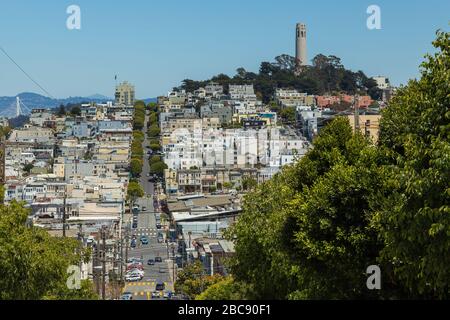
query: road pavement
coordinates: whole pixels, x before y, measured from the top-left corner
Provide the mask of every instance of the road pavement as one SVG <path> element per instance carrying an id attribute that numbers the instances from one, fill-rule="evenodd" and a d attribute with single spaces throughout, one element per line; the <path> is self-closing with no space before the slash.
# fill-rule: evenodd
<path id="1" fill-rule="evenodd" d="M 134 235 L 136 238 L 136 248 L 131 248 L 129 240 L 128 245 L 128 259 L 133 258 L 143 259 L 144 275 L 142 280 L 138 282 L 127 282 L 123 292 L 132 292 L 134 300 L 148 300 L 152 299 L 152 292 L 155 291 L 157 282 L 163 282 L 165 285 L 165 291 L 173 291 L 173 261 L 169 260 L 168 247 L 164 240 L 162 243 L 158 242 L 158 232 L 162 233 L 165 241 L 165 231 L 157 229 L 156 221 L 157 209 L 154 208 L 154 199 L 155 187 L 153 183 L 148 181 L 148 176 L 150 169 L 147 157 L 145 155 L 142 175 L 140 181 L 145 193 L 145 197 L 137 199 L 136 203 L 141 209 L 138 215 L 137 229 L 132 229 L 130 223 L 128 231 L 131 239 Z M 162 257 L 162 262 L 149 265 L 147 263 L 149 259 L 155 259 L 155 257 Z M 140 237 L 145 236 L 149 239 L 149 244 L 145 245 L 141 244 Z M 132 214 L 128 214 L 124 217 L 126 222 L 132 221 Z M 145 134 L 144 149 L 148 144 L 147 135 Z M 146 116 L 145 125 L 148 120 L 148 116 Z"/>

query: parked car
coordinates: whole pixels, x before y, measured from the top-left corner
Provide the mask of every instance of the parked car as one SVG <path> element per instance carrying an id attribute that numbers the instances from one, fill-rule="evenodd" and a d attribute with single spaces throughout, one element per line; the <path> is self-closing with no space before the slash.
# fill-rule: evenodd
<path id="1" fill-rule="evenodd" d="M 141 238 L 141 244 L 144 245 L 148 245 L 149 243 L 149 241 L 147 237 L 143 237 L 145 238 Z"/>
<path id="2" fill-rule="evenodd" d="M 133 230 L 134 229 L 137 229 L 138 225 L 135 221 L 132 225 Z"/>
<path id="3" fill-rule="evenodd" d="M 158 230 L 162 228 L 161 224 L 159 222 L 158 224 L 157 222 L 156 227 Z"/>
<path id="4" fill-rule="evenodd" d="M 152 299 L 155 299 L 160 298 L 161 294 L 161 293 L 157 291 L 153 291 L 155 292 L 152 292 Z"/>
<path id="5" fill-rule="evenodd" d="M 160 263 L 162 262 L 162 258 L 160 257 L 155 257 L 155 262 Z"/>
<path id="6" fill-rule="evenodd" d="M 152 259 L 150 259 L 147 261 L 147 265 L 154 265 L 155 263 L 156 262 Z"/>
<path id="7" fill-rule="evenodd" d="M 164 294 L 164 298 L 167 299 L 171 299 L 173 295 L 172 291 L 166 291 Z"/>
<path id="8" fill-rule="evenodd" d="M 133 248 L 137 247 L 136 246 L 136 240 L 133 239 L 131 242 L 131 245 L 129 245 Z"/>

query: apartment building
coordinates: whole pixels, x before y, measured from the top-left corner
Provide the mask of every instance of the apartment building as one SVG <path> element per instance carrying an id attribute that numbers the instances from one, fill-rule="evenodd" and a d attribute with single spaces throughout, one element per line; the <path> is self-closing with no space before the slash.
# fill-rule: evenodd
<path id="1" fill-rule="evenodd" d="M 115 103 L 119 105 L 122 105 L 133 106 L 135 102 L 135 89 L 134 85 L 131 84 L 126 81 L 116 86 L 115 97 Z"/>
<path id="2" fill-rule="evenodd" d="M 229 95 L 232 100 L 252 101 L 255 102 L 257 100 L 253 85 L 230 85 L 229 88 Z"/>
<path id="3" fill-rule="evenodd" d="M 276 89 L 275 96 L 275 100 L 277 104 L 283 107 L 311 106 L 315 106 L 315 97 L 306 93 L 301 93 L 294 89 Z"/>
<path id="4" fill-rule="evenodd" d="M 374 143 L 378 142 L 380 131 L 380 123 L 381 115 L 359 115 L 359 129 L 362 134 L 371 139 Z M 355 116 L 348 116 L 351 128 L 356 131 Z"/>

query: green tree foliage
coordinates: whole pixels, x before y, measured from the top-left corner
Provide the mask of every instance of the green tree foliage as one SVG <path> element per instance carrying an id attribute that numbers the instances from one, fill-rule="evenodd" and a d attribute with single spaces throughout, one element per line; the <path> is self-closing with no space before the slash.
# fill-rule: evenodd
<path id="1" fill-rule="evenodd" d="M 223 184 L 223 188 L 225 189 L 229 189 L 233 188 L 233 184 L 230 182 L 224 182 Z"/>
<path id="2" fill-rule="evenodd" d="M 132 176 L 135 177 L 139 177 L 142 172 L 143 167 L 143 163 L 142 160 L 135 158 L 131 160 L 130 168 Z"/>
<path id="3" fill-rule="evenodd" d="M 95 299 L 96 297 L 89 289 L 87 282 L 81 290 L 68 290 L 66 286 L 68 275 L 66 271 L 69 265 L 78 265 L 83 257 L 83 250 L 79 242 L 74 239 L 64 238 L 53 238 L 45 230 L 34 227 L 28 227 L 26 224 L 29 211 L 16 201 L 7 206 L 0 205 L 0 268 L 4 276 L 0 277 L 0 300 L 37 300 L 50 298 L 59 299 Z"/>
<path id="4" fill-rule="evenodd" d="M 204 291 L 200 294 L 196 296 L 195 300 L 226 300 L 230 301 L 243 300 L 247 300 L 249 295 L 248 288 L 244 284 L 237 282 L 231 277 L 228 277 L 210 286 Z"/>
<path id="5" fill-rule="evenodd" d="M 227 93 L 230 84 L 253 84 L 257 94 L 262 99 L 264 103 L 269 103 L 273 97 L 276 88 L 294 88 L 302 92 L 322 95 L 326 93 L 341 92 L 345 92 L 350 94 L 361 93 L 367 93 L 374 99 L 380 99 L 382 94 L 374 80 L 368 77 L 361 71 L 355 72 L 345 69 L 341 62 L 340 58 L 333 56 L 327 56 L 320 54 L 313 58 L 311 66 L 306 66 L 300 74 L 295 73 L 295 58 L 284 54 L 275 58 L 275 62 L 262 62 L 258 74 L 246 71 L 244 68 L 238 68 L 235 76 L 231 78 L 225 74 L 220 74 L 206 81 L 196 81 L 188 79 L 184 80 L 179 88 L 191 92 L 205 86 L 211 81 L 224 85 L 224 92 Z"/>
<path id="6" fill-rule="evenodd" d="M 168 168 L 166 164 L 164 162 L 160 161 L 161 162 L 158 162 L 151 164 L 150 169 L 150 173 L 155 174 L 162 176 L 164 174 L 164 170 Z"/>
<path id="7" fill-rule="evenodd" d="M 65 283 L 52 290 L 46 295 L 43 298 L 43 300 L 73 300 L 71 301 L 78 300 L 99 300 L 100 298 L 95 291 L 92 281 L 88 280 L 82 280 L 81 283 L 80 289 L 74 289 L 76 290 L 69 289 Z"/>
<path id="8" fill-rule="evenodd" d="M 30 163 L 25 165 L 24 164 L 23 171 L 29 174 L 34 167 L 34 165 Z"/>
<path id="9" fill-rule="evenodd" d="M 144 102 L 142 101 L 136 101 L 134 106 L 134 110 L 133 125 L 134 130 L 141 130 L 144 128 L 145 118 L 145 109 L 146 107 Z"/>
<path id="10" fill-rule="evenodd" d="M 380 235 L 385 244 L 382 254 L 382 261 L 387 264 L 392 272 L 389 276 L 394 277 L 405 287 L 410 297 L 417 298 L 421 297 L 448 299 L 450 295 L 449 281 L 450 277 L 450 152 L 450 33 L 438 32 L 434 44 L 438 51 L 432 56 L 427 56 L 427 60 L 422 64 L 421 79 L 410 81 L 407 87 L 400 89 L 388 108 L 384 111 L 381 123 L 381 132 L 380 143 L 391 160 L 391 165 L 385 169 L 389 178 L 386 182 L 387 188 L 391 191 L 383 201 L 374 223 L 380 230 Z"/>
<path id="11" fill-rule="evenodd" d="M 139 141 L 139 140 L 135 140 L 132 142 L 131 149 L 132 158 L 137 158 L 142 159 L 143 155 L 144 155 L 144 151 L 142 146 L 142 142 Z"/>
<path id="12" fill-rule="evenodd" d="M 282 173 L 250 194 L 245 199 L 244 210 L 238 222 L 231 230 L 230 237 L 236 239 L 236 256 L 232 264 L 232 272 L 238 281 L 250 280 L 257 298 L 285 299 L 290 298 L 316 299 L 370 297 L 366 284 L 365 271 L 368 265 L 376 264 L 377 252 L 376 234 L 370 227 L 370 221 L 372 193 L 380 183 L 377 171 L 375 149 L 363 136 L 353 134 L 346 118 L 338 118 L 325 128 L 315 142 L 315 148 L 295 165 L 284 169 Z M 252 251 L 253 260 L 247 259 Z"/>
<path id="13" fill-rule="evenodd" d="M 75 106 L 70 109 L 70 114 L 73 116 L 80 116 L 81 114 L 81 110 L 80 106 Z"/>
<path id="14" fill-rule="evenodd" d="M 291 124 L 295 123 L 296 117 L 296 111 L 295 107 L 285 107 L 284 109 L 283 107 L 279 113 L 279 115 L 283 123 L 290 124 Z"/>
<path id="15" fill-rule="evenodd" d="M 159 110 L 158 105 L 156 102 L 151 102 L 147 104 L 147 109 L 151 111 L 152 112 L 156 112 L 156 114 Z"/>
<path id="16" fill-rule="evenodd" d="M 133 140 L 138 141 L 141 143 L 145 140 L 145 137 L 143 132 L 141 131 L 134 131 L 133 134 Z"/>
<path id="17" fill-rule="evenodd" d="M 162 161 L 161 157 L 157 155 L 153 155 L 155 156 L 152 156 L 149 160 L 150 165 L 153 165 L 154 164 Z"/>
<path id="18" fill-rule="evenodd" d="M 150 126 L 150 128 L 148 130 L 148 134 L 149 138 L 153 138 L 158 137 L 160 133 L 160 129 L 157 124 Z"/>
<path id="19" fill-rule="evenodd" d="M 257 187 L 258 183 L 254 178 L 251 178 L 247 177 L 242 179 L 242 186 L 244 190 L 249 191 L 253 190 Z"/>
<path id="20" fill-rule="evenodd" d="M 194 299 L 205 290 L 209 287 L 218 282 L 224 279 L 219 275 L 210 276 L 205 274 L 202 263 L 197 261 L 185 267 L 182 271 L 178 272 L 177 279 L 175 283 L 175 291 L 189 297 L 189 299 Z"/>
<path id="21" fill-rule="evenodd" d="M 160 151 L 161 149 L 161 145 L 159 141 L 155 143 L 151 143 L 150 146 L 151 150 L 154 152 Z"/>
<path id="22" fill-rule="evenodd" d="M 66 114 L 66 110 L 64 106 L 65 105 L 60 105 L 60 106 L 57 110 L 57 115 L 60 116 L 65 116 Z"/>
<path id="23" fill-rule="evenodd" d="M 1 127 L 0 125 L 0 138 L 7 139 L 12 130 L 10 127 Z"/>
<path id="24" fill-rule="evenodd" d="M 130 181 L 127 192 L 127 200 L 133 200 L 144 196 L 144 191 L 140 185 L 139 182 L 135 181 Z"/>
<path id="25" fill-rule="evenodd" d="M 4 200 L 5 193 L 5 189 L 3 185 L 0 185 L 0 205 L 3 204 Z"/>
<path id="26" fill-rule="evenodd" d="M 157 125 L 158 121 L 158 118 L 157 113 L 153 112 L 152 112 L 149 117 L 149 122 L 150 126 L 155 125 Z"/>

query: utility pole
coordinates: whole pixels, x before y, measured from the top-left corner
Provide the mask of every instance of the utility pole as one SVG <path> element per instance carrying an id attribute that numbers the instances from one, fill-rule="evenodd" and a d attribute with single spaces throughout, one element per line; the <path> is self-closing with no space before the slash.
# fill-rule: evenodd
<path id="1" fill-rule="evenodd" d="M 176 246 L 172 245 L 172 265 L 173 271 L 172 269 L 173 275 L 173 285 L 175 286 L 176 279 L 175 276 L 175 252 L 174 254 L 175 247 Z"/>
<path id="2" fill-rule="evenodd" d="M 355 129 L 355 133 L 359 132 L 360 128 L 360 124 L 359 109 L 359 96 L 357 95 L 355 95 L 354 104 L 354 117 Z"/>
<path id="3" fill-rule="evenodd" d="M 66 194 L 68 194 L 65 192 L 63 200 L 63 224 L 62 222 L 63 235 L 64 239 L 66 236 L 66 196 L 67 198 Z"/>
<path id="4" fill-rule="evenodd" d="M 93 264 L 92 267 L 93 271 L 92 272 L 94 279 L 95 286 L 97 294 L 100 294 L 100 290 L 98 270 L 97 267 L 100 260 L 99 258 L 100 256 L 100 245 L 99 238 L 97 235 L 96 240 L 94 258 Z"/>
<path id="5" fill-rule="evenodd" d="M 102 242 L 103 246 L 102 255 L 102 298 L 104 301 L 106 298 L 106 233 L 105 226 L 102 226 Z"/>
<path id="6" fill-rule="evenodd" d="M 123 268 L 124 262 L 123 260 L 124 258 L 123 253 L 124 255 L 123 248 L 123 241 L 124 243 L 123 235 L 120 239 L 120 276 L 121 282 L 123 279 Z"/>
<path id="7" fill-rule="evenodd" d="M 128 251 L 129 235 L 129 224 L 128 222 L 126 227 L 125 234 L 126 232 L 125 242 L 125 266 L 127 266 L 128 258 Z"/>

